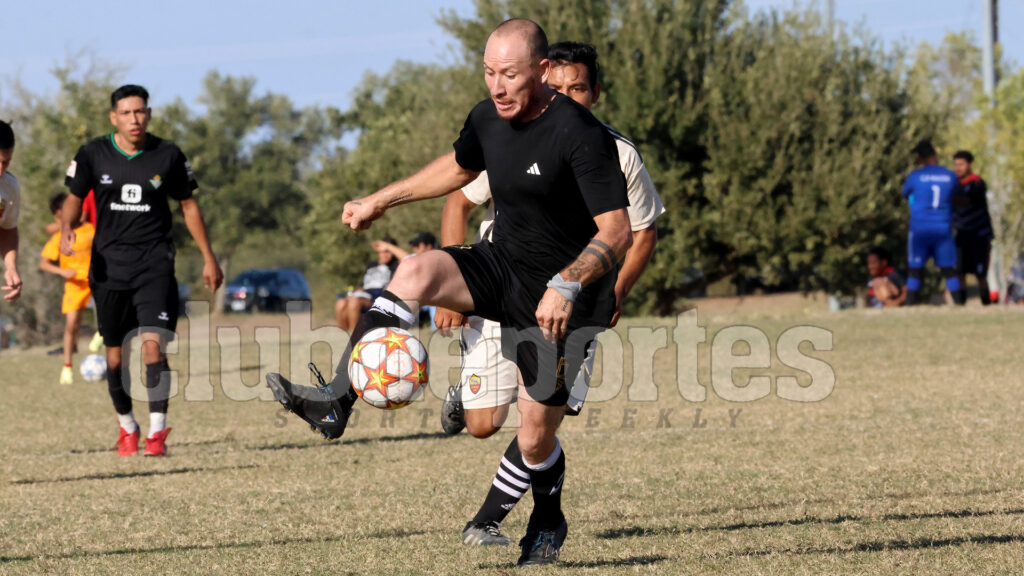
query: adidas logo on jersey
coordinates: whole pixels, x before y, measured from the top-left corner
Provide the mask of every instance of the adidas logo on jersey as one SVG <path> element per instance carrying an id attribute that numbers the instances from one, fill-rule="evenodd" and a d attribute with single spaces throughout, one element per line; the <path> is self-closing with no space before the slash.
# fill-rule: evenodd
<path id="1" fill-rule="evenodd" d="M 527 170 L 527 174 L 534 175 L 541 175 L 541 173 L 537 164 L 538 163 L 533 163 L 533 165 Z"/>

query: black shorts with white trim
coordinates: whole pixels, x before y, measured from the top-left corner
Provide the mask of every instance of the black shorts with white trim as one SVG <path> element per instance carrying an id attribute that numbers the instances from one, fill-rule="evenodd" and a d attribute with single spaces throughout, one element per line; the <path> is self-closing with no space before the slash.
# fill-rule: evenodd
<path id="1" fill-rule="evenodd" d="M 592 343 L 607 326 L 614 311 L 614 287 L 616 273 L 608 273 L 593 284 L 587 286 L 574 303 L 566 336 L 555 345 L 544 339 L 536 320 L 536 309 L 545 291 L 548 278 L 531 277 L 515 267 L 499 245 L 486 241 L 474 245 L 454 246 L 444 248 L 455 260 L 474 300 L 474 314 L 499 322 L 502 326 L 502 355 L 515 362 L 521 373 L 524 385 L 531 398 L 546 405 L 563 406 L 568 402 L 570 390 L 565 377 L 573 379 L 583 368 Z"/>

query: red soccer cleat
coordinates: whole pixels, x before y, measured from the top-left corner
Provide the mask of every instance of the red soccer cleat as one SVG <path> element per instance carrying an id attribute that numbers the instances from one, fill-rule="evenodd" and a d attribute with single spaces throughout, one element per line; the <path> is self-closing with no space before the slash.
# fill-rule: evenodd
<path id="1" fill-rule="evenodd" d="M 172 428 L 165 428 L 165 429 L 156 433 L 151 437 L 145 439 L 146 446 L 143 456 L 166 456 L 166 451 L 165 440 Z"/>
<path id="2" fill-rule="evenodd" d="M 129 433 L 123 428 L 119 427 L 120 431 L 119 438 L 115 446 L 117 450 L 118 456 L 130 456 L 138 453 L 138 448 L 140 433 L 139 429 L 136 429 L 133 433 Z"/>

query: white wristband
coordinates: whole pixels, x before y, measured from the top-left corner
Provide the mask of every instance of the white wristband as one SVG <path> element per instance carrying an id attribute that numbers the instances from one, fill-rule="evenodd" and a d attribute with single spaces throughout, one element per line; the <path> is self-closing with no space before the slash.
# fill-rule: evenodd
<path id="1" fill-rule="evenodd" d="M 565 298 L 573 303 L 582 289 L 582 284 L 579 282 L 572 282 L 564 280 L 559 272 L 547 283 L 547 287 L 553 289 Z"/>

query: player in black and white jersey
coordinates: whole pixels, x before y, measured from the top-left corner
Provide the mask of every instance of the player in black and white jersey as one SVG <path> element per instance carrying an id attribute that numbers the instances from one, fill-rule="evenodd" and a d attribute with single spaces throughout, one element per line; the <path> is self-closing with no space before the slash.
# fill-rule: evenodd
<path id="1" fill-rule="evenodd" d="M 419 304 L 436 305 L 498 321 L 507 330 L 502 339 L 504 355 L 515 360 L 524 385 L 517 399 L 521 425 L 503 456 L 529 477 L 535 501 L 518 562 L 523 565 L 555 562 L 569 528 L 560 506 L 566 459 L 555 433 L 565 415 L 569 392 L 567 385 L 581 369 L 593 339 L 609 325 L 615 312 L 616 265 L 632 244 L 625 184 L 613 136 L 584 107 L 547 87 L 549 68 L 547 39 L 538 25 L 525 19 L 502 22 L 490 35 L 483 55 L 484 73 L 491 97 L 472 109 L 454 146 L 455 151 L 435 160 L 417 173 L 345 206 L 342 221 L 355 230 L 365 230 L 392 206 L 451 193 L 488 170 L 497 215 L 492 242 L 433 250 L 403 261 L 389 286 L 359 322 L 349 346 L 372 327 L 412 325 L 417 320 L 412 308 Z M 277 374 L 268 374 L 267 382 L 280 402 L 329 437 L 341 436 L 356 397 L 347 378 L 347 362 L 343 360 L 329 388 L 295 386 Z"/>
<path id="2" fill-rule="evenodd" d="M 71 193 L 63 205 L 61 252 L 71 256 L 75 238 L 74 225 L 79 221 L 84 197 L 93 189 L 98 213 L 89 280 L 95 302 L 99 326 L 107 351 L 107 384 L 120 423 L 118 454 L 124 456 L 138 453 L 139 429 L 133 415 L 127 369 L 122 371 L 122 348 L 137 331 L 140 335 L 149 396 L 150 428 L 144 455 L 161 456 L 166 454 L 165 440 L 170 430 L 166 425 L 170 375 L 162 338 L 172 337 L 177 323 L 179 303 L 174 268 L 175 250 L 170 237 L 172 217 L 167 198 L 179 201 L 187 228 L 204 256 L 203 276 L 205 285 L 215 292 L 224 277 L 209 243 L 206 227 L 193 192 L 198 187 L 185 156 L 177 146 L 145 131 L 151 118 L 148 93 L 142 86 L 124 85 L 112 93 L 110 119 L 115 131 L 84 144 L 68 167 L 66 181 Z"/>
<path id="3" fill-rule="evenodd" d="M 501 355 L 501 326 L 494 321 L 471 315 L 462 332 L 463 359 L 459 384 L 450 387 L 442 409 L 442 426 L 447 433 L 456 434 L 465 426 L 474 437 L 486 438 L 498 431 L 507 417 L 510 404 L 515 401 L 518 386 L 516 365 Z M 666 210 L 636 147 L 618 132 L 608 127 L 616 142 L 620 167 L 626 179 L 633 243 L 627 252 L 615 286 L 616 312 L 611 325 L 617 322 L 622 303 L 650 260 L 657 242 L 656 219 Z M 551 65 L 548 81 L 550 87 L 589 109 L 596 103 L 600 95 L 598 56 L 593 45 L 575 42 L 561 42 L 551 45 L 548 54 Z M 498 532 L 501 523 L 528 488 L 528 481 L 503 465 L 493 482 L 486 502 L 464 530 L 463 541 L 468 544 L 489 545 L 505 545 L 509 540 Z M 492 200 L 488 177 L 485 171 L 476 180 L 448 197 L 442 219 L 442 242 L 446 245 L 458 244 L 464 240 L 468 217 L 472 209 Z M 578 413 L 586 396 L 593 355 L 588 355 L 588 365 L 579 374 L 573 386 L 569 402 L 570 413 Z M 449 310 L 439 310 L 435 318 L 438 329 L 444 333 L 464 324 L 464 316 Z M 494 218 L 494 208 L 491 204 L 481 225 L 477 241 L 489 240 Z"/>

